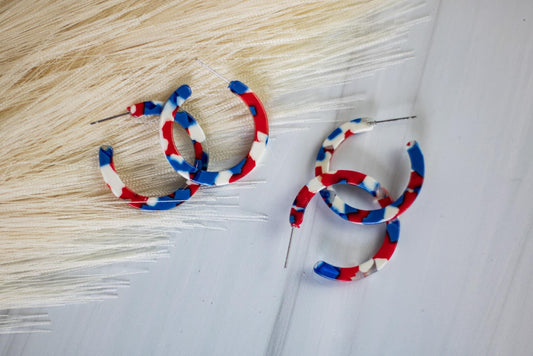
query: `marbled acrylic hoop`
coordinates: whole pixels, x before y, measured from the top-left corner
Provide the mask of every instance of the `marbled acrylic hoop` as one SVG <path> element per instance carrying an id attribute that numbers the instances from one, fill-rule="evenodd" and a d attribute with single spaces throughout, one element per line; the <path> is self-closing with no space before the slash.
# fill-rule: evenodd
<path id="1" fill-rule="evenodd" d="M 253 117 L 255 130 L 254 140 L 247 156 L 232 168 L 220 171 L 210 171 L 193 166 L 182 157 L 174 143 L 173 130 L 174 121 L 178 123 L 185 128 L 192 139 L 200 143 L 205 141 L 205 135 L 198 124 L 181 118 L 176 118 L 178 108 L 191 94 L 191 88 L 186 85 L 181 86 L 165 104 L 161 114 L 160 135 L 162 147 L 171 166 L 181 175 L 187 179 L 202 185 L 223 185 L 232 183 L 242 178 L 252 171 L 265 152 L 269 134 L 268 121 L 264 107 L 258 97 L 243 83 L 239 81 L 231 81 L 228 87 L 233 93 L 240 97 L 248 107 Z"/>

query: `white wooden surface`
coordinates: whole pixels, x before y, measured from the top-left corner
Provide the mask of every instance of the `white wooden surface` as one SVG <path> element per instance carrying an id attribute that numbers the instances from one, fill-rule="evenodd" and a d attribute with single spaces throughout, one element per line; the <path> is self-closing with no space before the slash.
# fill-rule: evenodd
<path id="1" fill-rule="evenodd" d="M 430 0 L 427 7 L 431 20 L 415 27 L 405 48 L 415 48 L 415 59 L 343 88 L 337 95 L 366 91 L 370 100 L 362 104 L 359 111 L 324 114 L 324 124 L 311 126 L 309 130 L 273 137 L 268 156 L 251 179 L 267 179 L 255 189 L 241 191 L 241 207 L 269 215 L 267 224 L 230 222 L 227 231 L 198 231 L 176 235 L 171 257 L 149 266 L 149 273 L 132 276 L 132 286 L 121 291 L 119 298 L 91 304 L 50 309 L 54 332 L 43 334 L 0 336 L 0 355 L 532 355 L 531 336 L 533 332 L 533 211 L 529 205 L 533 196 L 532 148 L 529 139 L 533 132 L 533 2 L 529 0 L 494 0 L 446 1 Z M 335 157 L 334 168 L 357 169 L 376 177 L 396 196 L 406 184 L 408 163 L 403 144 L 417 138 L 426 156 L 426 180 L 420 197 L 402 218 L 402 228 L 398 250 L 385 270 L 352 284 L 323 280 L 312 273 L 313 262 L 322 258 L 341 264 L 361 263 L 376 247 L 385 227 L 358 227 L 335 218 L 318 200 L 312 202 L 301 229 L 296 234 L 288 270 L 281 268 L 289 235 L 288 212 L 295 194 L 312 176 L 313 163 L 319 143 L 339 124 L 361 114 L 382 119 L 416 112 L 418 120 L 384 125 L 345 143 Z M 341 192 L 360 205 L 371 206 L 368 197 L 344 188 Z"/>

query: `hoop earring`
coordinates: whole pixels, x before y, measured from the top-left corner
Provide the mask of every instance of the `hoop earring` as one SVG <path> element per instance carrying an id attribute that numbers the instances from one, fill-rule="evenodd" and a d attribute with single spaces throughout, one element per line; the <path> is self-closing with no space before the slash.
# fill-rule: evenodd
<path id="1" fill-rule="evenodd" d="M 198 60 L 201 63 L 214 73 L 229 83 L 228 88 L 242 100 L 248 107 L 253 117 L 255 130 L 254 140 L 247 156 L 232 168 L 220 171 L 209 171 L 205 168 L 199 168 L 190 164 L 182 157 L 174 143 L 173 130 L 174 121 L 178 123 L 187 131 L 192 140 L 201 143 L 205 141 L 205 135 L 200 126 L 187 120 L 183 121 L 184 117 L 176 118 L 178 106 L 191 95 L 191 89 L 187 86 L 187 91 L 183 89 L 174 100 L 170 100 L 165 103 L 161 114 L 160 135 L 162 147 L 170 164 L 181 176 L 198 184 L 216 186 L 232 183 L 242 178 L 252 171 L 265 152 L 269 134 L 268 123 L 266 112 L 259 98 L 243 83 L 239 81 L 229 81 Z"/>
<path id="2" fill-rule="evenodd" d="M 324 198 L 331 210 L 344 219 L 361 224 L 374 224 L 393 221 L 412 204 L 418 195 L 423 183 L 424 171 L 424 162 L 422 153 L 416 141 L 412 141 L 407 144 L 407 150 L 411 165 L 411 174 L 407 187 L 399 198 L 392 202 L 387 192 L 374 178 L 358 172 L 342 170 L 334 172 L 319 174 L 300 190 L 293 203 L 290 214 L 290 223 L 292 228 L 284 266 L 286 268 L 295 227 L 299 228 L 302 222 L 306 207 L 316 193 L 336 183 L 355 185 L 369 192 L 378 199 L 381 209 L 373 210 L 356 209 L 346 204 L 341 200 L 330 199 L 332 195 L 337 195 L 332 191 L 327 191 Z M 346 280 L 351 272 L 355 276 L 360 269 L 364 276 L 372 273 L 371 269 L 375 263 L 377 271 L 381 269 L 392 255 L 399 237 L 399 222 L 388 229 L 382 247 L 374 257 L 365 264 L 347 269 L 341 276 L 341 269 L 321 261 L 315 265 L 315 272 L 325 277 Z M 322 161 L 327 160 L 325 168 L 329 169 L 329 161 L 334 150 L 345 138 L 355 133 L 338 127 L 324 142 L 336 140 L 327 156 L 326 149 L 321 148 L 315 169 L 315 173 L 320 173 L 322 169 Z M 358 124 L 361 120 L 357 118 L 355 124 Z M 368 131 L 368 126 L 362 128 Z M 394 229 L 397 225 L 398 229 Z"/>
<path id="3" fill-rule="evenodd" d="M 340 267 L 330 264 L 325 261 L 318 261 L 315 265 L 313 269 L 315 273 L 323 277 L 343 281 L 350 281 L 366 277 L 373 273 L 381 270 L 388 262 L 394 253 L 399 239 L 400 227 L 400 219 L 395 219 L 386 223 L 386 231 L 380 248 L 370 259 L 358 265 L 350 267 Z M 336 149 L 350 136 L 372 130 L 377 122 L 368 121 L 361 118 L 357 118 L 341 125 L 330 134 L 324 141 L 317 155 L 315 166 L 315 177 L 330 170 L 331 160 Z M 324 201 L 332 211 L 338 214 L 340 208 L 334 208 L 334 206 L 350 206 L 342 201 L 331 187 L 327 187 L 319 192 Z M 361 188 L 377 197 L 380 206 L 385 207 L 393 202 L 387 190 L 381 186 L 368 187 L 368 183 Z"/>
<path id="4" fill-rule="evenodd" d="M 198 189 L 200 185 L 186 183 L 184 187 L 179 188 L 169 195 L 151 197 L 138 194 L 125 185 L 116 171 L 113 160 L 113 148 L 110 146 L 102 146 L 99 151 L 99 160 L 101 173 L 106 184 L 111 190 L 114 195 L 120 199 L 129 200 L 129 205 L 139 209 L 148 210 L 167 210 L 176 207 L 189 199 Z M 129 114 L 135 117 L 139 117 L 145 115 L 156 115 L 161 114 L 163 103 L 155 101 L 146 101 L 141 103 L 135 104 L 127 108 Z M 207 169 L 208 161 L 208 154 L 203 149 L 201 143 L 193 141 L 195 156 L 195 165 L 200 169 Z M 186 116 L 188 120 L 196 122 L 192 116 L 186 112 L 180 112 L 179 118 Z"/>

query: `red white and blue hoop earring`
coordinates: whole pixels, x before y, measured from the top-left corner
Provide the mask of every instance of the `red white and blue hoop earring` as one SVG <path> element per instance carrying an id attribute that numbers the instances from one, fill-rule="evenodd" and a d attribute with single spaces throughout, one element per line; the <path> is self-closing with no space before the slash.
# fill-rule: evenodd
<path id="1" fill-rule="evenodd" d="M 182 187 L 170 194 L 165 196 L 156 196 L 150 197 L 136 193 L 130 188 L 125 185 L 116 171 L 113 160 L 113 148 L 110 146 L 102 146 L 99 151 L 99 160 L 101 173 L 106 184 L 115 196 L 121 199 L 128 200 L 130 205 L 136 208 L 147 210 L 167 210 L 175 207 L 188 200 L 191 196 L 195 194 L 200 185 L 187 183 Z M 137 117 L 145 115 L 158 115 L 162 113 L 163 103 L 154 101 L 147 101 L 141 103 L 135 104 L 127 108 L 128 112 L 108 118 L 97 121 L 91 124 L 100 122 L 127 114 Z M 193 141 L 195 156 L 195 165 L 200 169 L 207 169 L 208 161 L 208 155 L 203 150 L 201 143 Z M 178 116 L 182 119 L 184 115 L 190 121 L 196 122 L 190 113 L 184 112 L 180 112 Z M 176 92 L 182 88 L 181 86 Z"/>
<path id="2" fill-rule="evenodd" d="M 203 65 L 218 76 L 229 83 L 228 88 L 242 100 L 248 107 L 253 117 L 255 129 L 254 140 L 247 156 L 232 168 L 220 171 L 209 171 L 205 168 L 201 168 L 191 165 L 182 157 L 174 143 L 173 130 L 174 121 L 186 129 L 192 140 L 201 143 L 205 141 L 205 134 L 197 123 L 188 120 L 184 117 L 176 118 L 178 108 L 191 94 L 191 89 L 187 86 L 187 90 L 177 91 L 171 99 L 165 103 L 161 115 L 160 131 L 161 145 L 170 164 L 183 177 L 195 183 L 203 185 L 223 185 L 232 183 L 242 178 L 252 171 L 265 152 L 269 136 L 268 120 L 265 109 L 256 94 L 251 91 L 245 84 L 239 81 L 229 81 L 198 60 Z"/>
<path id="3" fill-rule="evenodd" d="M 371 130 L 376 123 L 406 119 L 406 117 L 376 122 L 372 122 L 360 119 L 356 119 L 343 125 L 332 132 L 327 138 L 320 149 L 315 166 L 315 173 L 316 177 L 300 190 L 291 208 L 290 221 L 292 228 L 285 264 L 286 268 L 295 226 L 299 227 L 302 222 L 306 207 L 314 195 L 319 191 L 331 210 L 344 219 L 361 224 L 370 224 L 387 223 L 386 233 L 381 247 L 371 259 L 357 266 L 345 268 L 334 266 L 321 260 L 314 266 L 314 271 L 323 277 L 346 281 L 362 278 L 382 269 L 394 253 L 399 236 L 400 223 L 396 218 L 406 210 L 414 201 L 418 195 L 423 183 L 424 175 L 424 159 L 418 143 L 412 141 L 407 144 L 411 167 L 410 179 L 406 188 L 402 195 L 393 202 L 388 193 L 375 179 L 359 172 L 342 170 L 328 173 L 331 157 L 336 148 L 348 137 L 356 133 Z M 381 209 L 371 210 L 357 209 L 345 203 L 332 191 L 324 189 L 338 183 L 355 185 L 370 193 L 378 199 Z"/>
<path id="4" fill-rule="evenodd" d="M 356 266 L 350 267 L 338 267 L 323 261 L 319 261 L 314 265 L 314 272 L 323 277 L 343 281 L 350 281 L 366 277 L 373 273 L 381 270 L 388 262 L 394 253 L 399 239 L 400 227 L 400 223 L 399 219 L 395 219 L 386 223 L 386 229 L 382 244 L 378 251 L 368 260 Z M 357 118 L 341 125 L 332 132 L 324 141 L 318 153 L 315 165 L 315 177 L 330 170 L 331 160 L 335 151 L 345 139 L 353 135 L 371 130 L 377 122 L 373 121 L 368 121 L 361 118 Z M 376 197 L 380 206 L 384 207 L 392 203 L 389 193 L 372 178 L 367 176 L 360 187 L 371 194 Z M 324 201 L 332 211 L 339 215 L 341 211 L 345 213 L 347 205 L 350 209 L 355 209 L 346 204 L 337 196 L 335 191 L 331 187 L 327 187 L 320 191 L 321 196 Z M 407 118 L 392 119 L 399 120 Z"/>

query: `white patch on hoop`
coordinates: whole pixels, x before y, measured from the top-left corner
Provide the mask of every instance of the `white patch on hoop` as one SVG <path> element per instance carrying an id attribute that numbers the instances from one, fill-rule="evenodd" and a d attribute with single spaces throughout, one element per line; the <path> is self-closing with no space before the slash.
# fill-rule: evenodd
<path id="1" fill-rule="evenodd" d="M 151 206 L 155 206 L 158 202 L 159 201 L 157 197 L 150 197 L 146 202 L 147 205 Z"/>
<path id="2" fill-rule="evenodd" d="M 184 160 L 185 161 L 183 157 L 181 155 L 171 154 L 172 155 L 168 156 L 170 160 L 177 162 L 179 164 L 183 164 Z"/>
<path id="3" fill-rule="evenodd" d="M 160 116 L 160 130 L 161 130 L 167 121 L 173 122 L 174 120 L 172 114 L 173 109 L 173 105 L 169 104 L 169 102 L 167 102 L 164 106 Z"/>
<path id="4" fill-rule="evenodd" d="M 326 138 L 326 139 L 323 144 L 324 147 L 332 147 L 334 150 L 344 139 L 344 131 L 338 134 L 332 139 Z"/>
<path id="5" fill-rule="evenodd" d="M 325 188 L 325 187 L 322 183 L 320 178 L 319 177 L 315 177 L 307 185 L 310 192 L 315 193 Z"/>
<path id="6" fill-rule="evenodd" d="M 374 125 L 369 123 L 363 119 L 361 121 L 356 123 L 351 121 L 341 125 L 341 129 L 345 132 L 351 131 L 354 134 L 360 133 L 372 130 L 374 126 Z"/>
<path id="7" fill-rule="evenodd" d="M 169 142 L 165 137 L 161 135 L 160 140 L 163 151 L 166 151 L 167 150 L 169 146 Z"/>
<path id="8" fill-rule="evenodd" d="M 232 176 L 234 174 L 229 170 L 225 170 L 219 172 L 214 182 L 216 186 L 229 184 L 229 180 Z"/>
<path id="9" fill-rule="evenodd" d="M 375 260 L 376 268 L 379 272 L 388 262 L 388 260 L 383 258 L 377 258 L 373 260 Z"/>
<path id="10" fill-rule="evenodd" d="M 205 134 L 199 124 L 196 123 L 188 127 L 190 138 L 198 142 L 202 143 L 206 140 Z"/>
<path id="11" fill-rule="evenodd" d="M 107 165 L 101 166 L 100 169 L 104 180 L 109 186 L 112 192 L 115 196 L 120 198 L 122 194 L 122 189 L 126 186 L 122 181 L 118 175 L 112 168 L 108 163 Z"/>
<path id="12" fill-rule="evenodd" d="M 332 202 L 331 202 L 333 210 L 334 208 L 336 212 L 340 213 L 345 214 L 345 204 L 334 192 L 335 195 Z"/>
<path id="13" fill-rule="evenodd" d="M 362 182 L 363 186 L 367 189 L 372 192 L 373 195 L 377 194 L 377 190 L 379 189 L 379 184 L 375 179 L 368 176 L 366 176 Z"/>
<path id="14" fill-rule="evenodd" d="M 399 208 L 391 206 L 386 206 L 385 209 L 383 222 L 392 220 L 392 218 L 396 216 L 398 214 L 399 210 Z"/>
<path id="15" fill-rule="evenodd" d="M 366 275 L 371 269 L 374 265 L 374 260 L 372 259 L 369 260 L 359 265 L 359 271 Z"/>
<path id="16" fill-rule="evenodd" d="M 179 95 L 176 99 L 177 106 L 179 107 L 183 105 L 183 104 L 186 99 L 185 99 L 180 96 Z"/>
<path id="17" fill-rule="evenodd" d="M 257 163 L 261 158 L 266 150 L 266 145 L 264 142 L 260 142 L 254 141 L 252 144 L 249 154 L 252 159 Z"/>

